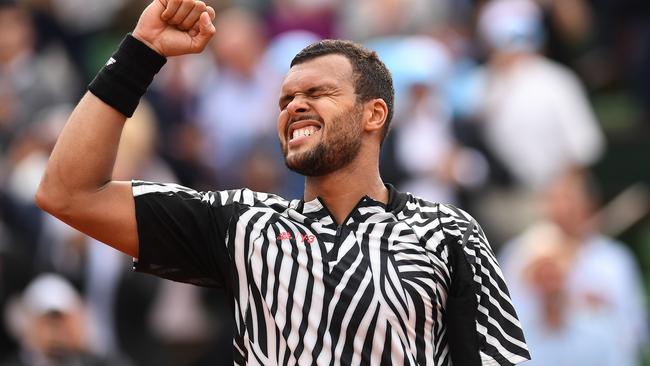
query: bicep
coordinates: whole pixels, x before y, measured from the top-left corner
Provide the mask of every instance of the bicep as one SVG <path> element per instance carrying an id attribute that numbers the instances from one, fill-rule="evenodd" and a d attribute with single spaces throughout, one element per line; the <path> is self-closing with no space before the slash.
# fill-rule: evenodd
<path id="1" fill-rule="evenodd" d="M 131 182 L 125 181 L 111 181 L 96 191 L 76 198 L 75 206 L 79 208 L 72 217 L 58 217 L 80 231 L 124 253 L 137 258 L 138 254 L 138 239 L 134 200 L 131 187 Z"/>

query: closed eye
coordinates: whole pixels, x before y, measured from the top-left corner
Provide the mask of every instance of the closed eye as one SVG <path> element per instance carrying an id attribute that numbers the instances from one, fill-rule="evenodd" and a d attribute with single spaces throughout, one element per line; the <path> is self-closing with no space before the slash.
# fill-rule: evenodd
<path id="1" fill-rule="evenodd" d="M 279 101 L 279 107 L 281 111 L 285 109 L 298 95 L 303 95 L 311 99 L 317 99 L 323 96 L 331 95 L 335 94 L 336 88 L 334 85 L 323 85 L 319 86 L 316 86 L 309 88 L 304 92 L 296 92 L 295 94 L 282 96 Z"/>
<path id="2" fill-rule="evenodd" d="M 281 111 L 285 109 L 288 105 L 294 98 L 294 96 L 285 96 L 281 98 L 279 102 L 279 108 Z"/>

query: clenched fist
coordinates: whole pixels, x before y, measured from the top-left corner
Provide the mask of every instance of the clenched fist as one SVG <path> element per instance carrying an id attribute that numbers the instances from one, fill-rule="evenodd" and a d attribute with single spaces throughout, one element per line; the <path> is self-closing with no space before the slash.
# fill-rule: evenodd
<path id="1" fill-rule="evenodd" d="M 215 16 L 214 8 L 206 5 L 203 1 L 189 0 L 154 0 L 142 13 L 132 35 L 164 57 L 201 52 L 215 32 L 215 28 L 212 22 Z"/>

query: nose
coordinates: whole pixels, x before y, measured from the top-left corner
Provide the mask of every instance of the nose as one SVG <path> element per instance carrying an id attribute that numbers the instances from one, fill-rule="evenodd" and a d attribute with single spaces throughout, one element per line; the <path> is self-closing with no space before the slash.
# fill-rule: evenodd
<path id="1" fill-rule="evenodd" d="M 296 115 L 305 113 L 309 111 L 310 107 L 306 97 L 302 95 L 296 95 L 287 106 L 287 110 L 290 115 Z"/>

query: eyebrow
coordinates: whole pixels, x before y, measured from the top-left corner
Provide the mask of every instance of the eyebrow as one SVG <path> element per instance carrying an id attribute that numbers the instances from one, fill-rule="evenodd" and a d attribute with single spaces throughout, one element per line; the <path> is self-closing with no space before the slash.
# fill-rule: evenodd
<path id="1" fill-rule="evenodd" d="M 295 92 L 292 94 L 282 94 L 279 100 L 279 105 L 282 106 L 286 104 L 292 100 L 296 94 L 300 93 L 308 95 L 312 95 L 321 92 L 330 91 L 338 88 L 332 84 L 327 83 L 308 88 L 305 92 Z"/>

